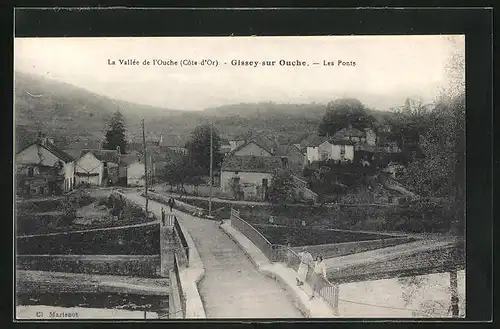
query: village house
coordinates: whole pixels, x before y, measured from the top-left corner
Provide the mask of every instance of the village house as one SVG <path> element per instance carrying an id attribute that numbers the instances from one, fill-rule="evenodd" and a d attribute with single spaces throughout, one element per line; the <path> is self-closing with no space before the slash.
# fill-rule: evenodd
<path id="1" fill-rule="evenodd" d="M 230 155 L 241 156 L 271 157 L 281 157 L 287 158 L 287 163 L 295 170 L 301 170 L 307 163 L 306 155 L 298 148 L 294 145 L 284 145 L 278 142 L 277 137 L 273 140 L 264 134 L 259 134 L 248 141 L 248 142 L 241 144 L 230 153 Z"/>
<path id="2" fill-rule="evenodd" d="M 354 143 L 349 140 L 341 140 L 329 139 L 318 146 L 319 161 L 333 160 L 338 161 L 354 161 Z"/>
<path id="3" fill-rule="evenodd" d="M 272 177 L 272 173 L 276 170 L 287 167 L 287 158 L 272 156 L 260 156 L 246 155 L 240 156 L 236 155 L 232 155 L 224 159 L 221 167 L 220 184 L 222 194 L 230 195 L 238 199 L 247 199 L 266 200 Z"/>
<path id="4" fill-rule="evenodd" d="M 145 170 L 144 159 L 142 154 L 137 154 L 136 159 L 127 164 L 127 186 L 133 187 L 140 186 L 145 186 Z M 152 178 L 156 175 L 155 170 L 155 165 L 150 154 L 147 162 L 148 170 L 148 182 L 152 184 Z"/>
<path id="5" fill-rule="evenodd" d="M 353 143 L 366 144 L 372 146 L 377 145 L 377 136 L 373 130 L 369 128 L 364 129 L 364 131 L 350 126 L 346 128 L 343 128 L 338 131 L 332 136 L 334 139 L 355 142 Z"/>
<path id="6" fill-rule="evenodd" d="M 124 172 L 125 171 L 119 169 L 120 165 L 120 154 L 119 150 L 84 149 L 81 151 L 80 156 L 75 165 L 75 171 L 76 185 L 105 186 L 117 184 Z"/>
<path id="7" fill-rule="evenodd" d="M 24 196 L 41 195 L 49 195 L 58 194 L 72 190 L 75 182 L 74 173 L 74 158 L 54 145 L 53 139 L 39 136 L 36 142 L 19 152 L 15 157 L 17 188 L 17 193 Z"/>

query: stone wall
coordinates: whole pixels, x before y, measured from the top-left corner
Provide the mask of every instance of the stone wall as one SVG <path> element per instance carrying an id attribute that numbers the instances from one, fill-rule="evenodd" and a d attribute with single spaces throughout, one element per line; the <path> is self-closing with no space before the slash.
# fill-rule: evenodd
<path id="1" fill-rule="evenodd" d="M 159 277 L 160 255 L 143 255 L 137 256 L 115 255 L 91 255 L 87 256 L 79 255 L 17 255 L 16 269 L 21 270 L 44 271 L 75 273 L 102 275 L 120 275 L 146 277 Z"/>

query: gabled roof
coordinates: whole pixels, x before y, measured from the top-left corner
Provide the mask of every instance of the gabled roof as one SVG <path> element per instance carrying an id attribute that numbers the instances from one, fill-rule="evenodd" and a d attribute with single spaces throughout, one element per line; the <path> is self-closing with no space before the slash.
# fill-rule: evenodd
<path id="1" fill-rule="evenodd" d="M 323 142 L 327 140 L 327 138 L 323 136 L 319 136 L 316 134 L 312 134 L 308 136 L 303 140 L 300 143 L 303 148 L 312 147 L 316 147 L 323 143 Z"/>
<path id="2" fill-rule="evenodd" d="M 281 157 L 271 156 L 260 157 L 256 156 L 237 156 L 233 155 L 224 159 L 221 168 L 222 171 L 254 172 L 265 173 L 272 173 L 275 169 L 279 168 L 283 165 Z"/>
<path id="3" fill-rule="evenodd" d="M 57 158 L 66 163 L 73 161 L 76 159 L 64 151 L 60 149 L 51 143 L 49 142 L 48 142 L 44 144 L 38 143 L 34 143 L 25 148 L 16 154 L 18 154 L 22 152 L 30 147 L 34 145 L 45 148 L 48 151 L 56 156 Z"/>
<path id="4" fill-rule="evenodd" d="M 356 128 L 350 127 L 348 128 L 343 128 L 336 132 L 333 136 L 335 138 L 354 137 L 365 137 L 366 135 L 366 133 Z"/>
<path id="5" fill-rule="evenodd" d="M 333 145 L 355 145 L 355 143 L 349 140 L 345 140 L 333 138 L 332 138 L 327 141 Z"/>
<path id="6" fill-rule="evenodd" d="M 111 150 L 87 149 L 83 149 L 80 154 L 80 158 L 90 152 L 99 160 L 103 162 L 108 162 L 119 163 L 120 157 L 120 156 L 117 150 Z"/>
<path id="7" fill-rule="evenodd" d="M 54 155 L 61 160 L 66 163 L 74 161 L 74 159 L 73 157 L 49 142 L 48 142 L 44 145 L 38 144 L 45 148 Z"/>
<path id="8" fill-rule="evenodd" d="M 253 143 L 255 144 L 267 152 L 272 155 L 273 153 L 271 148 L 269 148 L 264 145 L 260 144 L 259 142 L 254 140 L 251 140 L 247 142 L 242 144 L 236 148 L 230 153 L 233 154 L 239 151 L 249 145 Z"/>
<path id="9" fill-rule="evenodd" d="M 264 133 L 260 133 L 238 147 L 231 152 L 233 154 L 253 143 L 255 144 L 273 156 L 286 156 L 290 147 L 291 146 L 279 144 Z"/>

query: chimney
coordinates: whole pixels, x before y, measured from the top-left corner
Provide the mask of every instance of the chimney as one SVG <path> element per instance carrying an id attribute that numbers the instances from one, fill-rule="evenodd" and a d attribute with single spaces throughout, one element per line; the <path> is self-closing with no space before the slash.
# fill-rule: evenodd
<path id="1" fill-rule="evenodd" d="M 161 134 L 160 133 L 159 146 L 162 146 L 163 144 L 163 135 Z"/>

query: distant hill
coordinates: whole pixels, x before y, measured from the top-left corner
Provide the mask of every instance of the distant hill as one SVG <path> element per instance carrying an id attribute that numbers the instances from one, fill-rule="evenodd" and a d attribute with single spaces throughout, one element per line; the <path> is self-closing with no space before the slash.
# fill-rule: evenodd
<path id="1" fill-rule="evenodd" d="M 214 126 L 223 138 L 228 139 L 251 133 L 265 132 L 285 143 L 299 143 L 307 134 L 315 133 L 326 108 L 325 104 L 278 104 L 270 102 L 227 105 L 198 111 L 182 111 L 132 103 L 103 96 L 69 84 L 25 73 L 15 72 L 15 103 L 16 147 L 17 151 L 33 141 L 38 130 L 54 138 L 57 144 L 64 148 L 70 148 L 72 143 L 98 140 L 103 138 L 110 116 L 119 109 L 125 117 L 127 132 L 131 140 L 138 141 L 142 140 L 141 119 L 145 119 L 147 139 L 157 139 L 162 134 L 165 145 L 183 146 L 196 126 L 205 123 L 213 122 Z M 373 114 L 380 120 L 391 114 L 374 110 Z"/>

